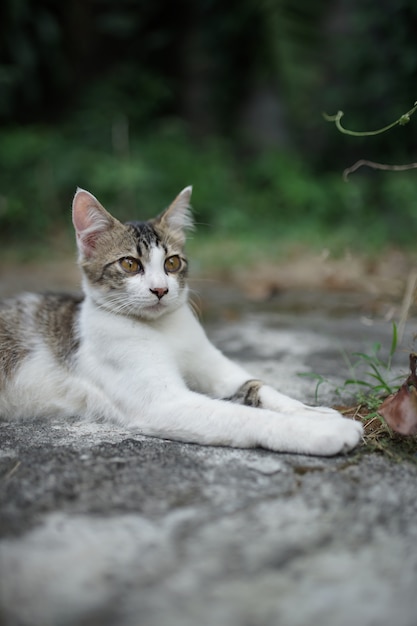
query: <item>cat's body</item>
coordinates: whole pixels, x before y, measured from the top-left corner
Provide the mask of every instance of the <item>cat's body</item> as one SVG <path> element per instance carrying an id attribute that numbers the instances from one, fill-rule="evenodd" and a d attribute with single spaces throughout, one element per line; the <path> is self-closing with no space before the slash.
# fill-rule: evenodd
<path id="1" fill-rule="evenodd" d="M 0 415 L 7 418 L 81 415 L 89 419 L 103 418 L 148 435 L 194 443 L 243 447 L 261 446 L 273 450 L 330 455 L 353 448 L 361 438 L 361 426 L 329 409 L 308 407 L 272 389 L 232 362 L 211 344 L 189 306 L 186 282 L 187 262 L 184 254 L 185 230 L 192 225 L 188 207 L 191 188 L 186 188 L 162 215 L 149 222 L 121 225 L 87 191 L 79 190 L 74 198 L 73 215 L 83 275 L 84 297 L 27 294 L 0 303 Z"/>

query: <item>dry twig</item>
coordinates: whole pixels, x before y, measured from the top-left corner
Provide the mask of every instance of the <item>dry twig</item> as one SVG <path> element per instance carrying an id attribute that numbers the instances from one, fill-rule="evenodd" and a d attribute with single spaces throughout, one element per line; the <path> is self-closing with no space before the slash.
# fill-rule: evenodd
<path id="1" fill-rule="evenodd" d="M 374 169 L 392 171 L 403 171 L 412 169 L 417 168 L 417 163 L 413 163 L 400 165 L 392 165 L 375 162 L 363 159 L 360 159 L 350 167 L 345 169 L 343 172 L 343 178 L 347 183 L 349 175 L 357 170 L 361 167 L 365 166 L 370 167 Z"/>

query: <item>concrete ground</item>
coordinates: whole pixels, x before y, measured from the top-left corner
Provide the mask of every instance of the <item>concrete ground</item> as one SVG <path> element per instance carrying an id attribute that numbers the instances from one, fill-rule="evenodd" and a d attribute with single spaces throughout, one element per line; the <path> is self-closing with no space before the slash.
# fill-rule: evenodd
<path id="1" fill-rule="evenodd" d="M 326 459 L 253 450 L 202 447 L 142 437 L 107 424 L 89 424 L 75 418 L 69 421 L 3 423 L 0 427 L 0 624 L 7 626 L 316 626 L 417 626 L 417 464 L 395 462 L 376 454 L 351 455 Z M 304 400 L 314 402 L 315 381 L 297 374 L 315 371 L 330 380 L 320 387 L 320 403 L 332 403 L 337 399 L 333 390 L 347 377 L 341 351 L 367 350 L 376 341 L 389 346 L 391 330 L 387 308 L 363 306 L 364 299 L 353 295 L 281 294 L 266 304 L 246 303 L 232 290 L 203 288 L 202 305 L 210 336 L 225 352 L 285 392 Z M 407 350 L 412 339 L 413 324 L 408 324 L 404 344 Z"/>

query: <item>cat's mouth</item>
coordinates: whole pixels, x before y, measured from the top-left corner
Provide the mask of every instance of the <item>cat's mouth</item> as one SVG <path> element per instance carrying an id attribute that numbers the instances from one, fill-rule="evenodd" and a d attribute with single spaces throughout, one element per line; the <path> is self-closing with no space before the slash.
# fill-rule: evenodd
<path id="1" fill-rule="evenodd" d="M 158 302 L 151 304 L 148 305 L 144 307 L 143 308 L 144 313 L 149 314 L 158 314 L 163 312 L 167 310 L 168 308 L 168 302 L 159 301 Z"/>
<path id="2" fill-rule="evenodd" d="M 163 309 L 167 307 L 166 306 L 164 302 L 159 301 L 146 307 L 147 310 L 153 310 L 158 311 Z"/>

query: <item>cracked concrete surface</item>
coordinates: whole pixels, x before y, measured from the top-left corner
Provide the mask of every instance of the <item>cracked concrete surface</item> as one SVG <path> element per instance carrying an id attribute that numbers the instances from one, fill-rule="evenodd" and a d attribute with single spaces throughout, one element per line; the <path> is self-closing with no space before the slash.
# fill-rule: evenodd
<path id="1" fill-rule="evenodd" d="M 326 459 L 253 450 L 204 447 L 146 438 L 107 424 L 91 424 L 75 419 L 1 424 L 0 429 L 0 624 L 7 626 L 200 626 L 223 624 L 230 626 L 349 626 L 354 622 L 363 626 L 415 626 L 417 622 L 417 465 L 396 463 L 374 454 Z M 360 311 L 333 312 L 326 302 L 295 313 L 283 310 L 278 299 L 264 306 L 245 304 L 233 295 L 223 296 L 224 316 L 204 305 L 210 336 L 228 354 L 292 396 L 313 402 L 315 382 L 296 374 L 311 371 L 330 377 L 330 384 L 322 386 L 320 402 L 334 402 L 334 387 L 345 378 L 339 350 L 367 349 L 376 339 L 389 344 L 391 326 L 379 316 L 365 325 Z"/>

